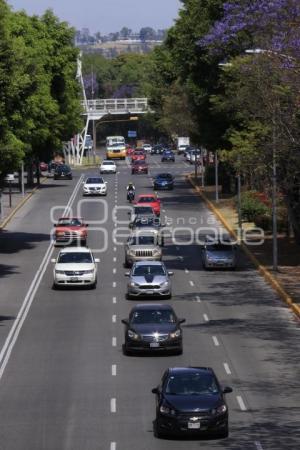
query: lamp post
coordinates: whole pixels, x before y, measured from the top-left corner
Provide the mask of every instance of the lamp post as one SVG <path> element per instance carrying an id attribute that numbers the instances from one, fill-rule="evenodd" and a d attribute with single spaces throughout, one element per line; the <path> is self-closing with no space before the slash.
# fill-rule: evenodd
<path id="1" fill-rule="evenodd" d="M 219 186 L 219 181 L 218 164 L 218 158 L 217 149 L 215 152 L 215 200 L 217 204 L 219 201 L 219 194 L 218 190 Z"/>

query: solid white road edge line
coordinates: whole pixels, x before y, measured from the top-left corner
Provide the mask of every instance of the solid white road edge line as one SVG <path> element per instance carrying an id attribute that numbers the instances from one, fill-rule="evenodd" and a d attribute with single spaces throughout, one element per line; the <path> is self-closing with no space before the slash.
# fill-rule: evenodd
<path id="1" fill-rule="evenodd" d="M 0 352 L 0 381 L 2 377 L 12 351 L 24 322 L 27 316 L 36 293 L 50 260 L 54 249 L 52 241 L 50 242 L 42 261 L 31 283 L 15 321 Z M 64 215 L 68 212 L 82 184 L 83 174 L 82 174 L 75 187 L 63 214 Z"/>

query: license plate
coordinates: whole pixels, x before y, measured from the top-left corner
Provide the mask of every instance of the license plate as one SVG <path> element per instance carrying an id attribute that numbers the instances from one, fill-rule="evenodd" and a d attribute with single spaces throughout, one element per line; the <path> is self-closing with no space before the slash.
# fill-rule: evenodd
<path id="1" fill-rule="evenodd" d="M 157 342 L 152 342 L 154 343 L 150 343 L 150 348 L 157 348 L 161 345 Z"/>
<path id="2" fill-rule="evenodd" d="M 200 429 L 200 422 L 192 423 L 194 422 L 188 422 L 188 429 Z"/>
<path id="3" fill-rule="evenodd" d="M 78 281 L 78 277 L 71 277 L 71 281 Z"/>
<path id="4" fill-rule="evenodd" d="M 149 290 L 147 291 L 146 292 L 147 295 L 151 295 L 155 292 L 153 290 Z"/>

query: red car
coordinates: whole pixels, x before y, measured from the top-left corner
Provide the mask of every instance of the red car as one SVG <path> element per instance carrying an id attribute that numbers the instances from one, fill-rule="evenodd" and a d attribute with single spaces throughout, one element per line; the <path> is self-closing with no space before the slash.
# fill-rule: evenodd
<path id="1" fill-rule="evenodd" d="M 133 147 L 129 146 L 126 148 L 126 155 L 129 156 L 130 156 L 134 153 L 135 149 Z"/>
<path id="2" fill-rule="evenodd" d="M 54 240 L 56 245 L 63 244 L 65 245 L 73 243 L 75 241 L 81 245 L 86 247 L 87 237 L 87 229 L 88 225 L 80 218 L 74 217 L 70 218 L 68 217 L 64 217 L 59 219 L 57 224 L 53 225 L 55 226 Z"/>
<path id="3" fill-rule="evenodd" d="M 142 150 L 135 150 L 131 157 L 131 162 L 133 163 L 135 161 L 146 160 L 146 155 L 144 151 Z"/>
<path id="4" fill-rule="evenodd" d="M 132 175 L 133 174 L 140 174 L 145 173 L 143 174 L 148 174 L 148 165 L 146 161 L 144 160 L 140 160 L 133 162 L 131 170 Z"/>
<path id="5" fill-rule="evenodd" d="M 160 216 L 161 206 L 161 201 L 159 200 L 155 194 L 140 194 L 137 199 L 135 203 L 135 205 L 142 206 L 149 206 L 153 208 L 154 213 L 158 216 Z"/>

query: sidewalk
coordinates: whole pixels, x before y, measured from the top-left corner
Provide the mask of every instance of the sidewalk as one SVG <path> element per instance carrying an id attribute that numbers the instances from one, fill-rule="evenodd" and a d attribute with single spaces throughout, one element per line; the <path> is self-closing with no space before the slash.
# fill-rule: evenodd
<path id="1" fill-rule="evenodd" d="M 300 306 L 300 246 L 296 244 L 294 238 L 289 238 L 283 234 L 278 234 L 278 254 L 279 268 L 278 272 L 274 272 L 272 266 L 272 236 L 266 233 L 263 245 L 246 246 L 259 262 L 263 266 L 264 266 L 279 283 L 287 294 L 292 298 L 293 302 Z M 216 204 L 214 189 L 208 189 L 201 192 L 212 204 L 223 217 L 231 228 L 236 232 L 238 229 L 238 217 L 235 204 L 234 197 L 223 198 L 226 196 L 219 195 L 219 202 Z M 243 229 L 249 229 L 255 227 L 254 223 L 242 222 Z"/>
<path id="2" fill-rule="evenodd" d="M 9 204 L 9 192 L 8 187 L 5 187 L 2 192 L 1 204 L 2 206 L 2 212 L 0 218 L 0 231 L 5 227 L 11 215 L 12 215 L 30 198 L 33 193 L 37 190 L 38 186 L 34 186 L 33 188 L 25 188 L 24 197 L 19 190 L 17 184 L 12 185 L 11 206 Z M 41 178 L 41 183 L 43 180 Z"/>

